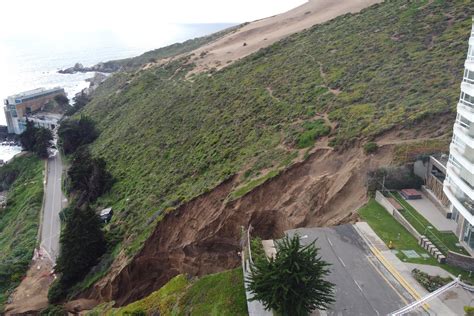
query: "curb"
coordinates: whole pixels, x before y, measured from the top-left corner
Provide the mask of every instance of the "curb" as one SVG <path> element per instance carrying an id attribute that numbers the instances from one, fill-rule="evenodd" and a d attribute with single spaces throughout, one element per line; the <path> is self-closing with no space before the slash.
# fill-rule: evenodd
<path id="1" fill-rule="evenodd" d="M 42 232 L 43 222 L 43 218 L 45 203 L 46 193 L 46 189 L 48 178 L 48 167 L 49 167 L 48 163 L 48 159 L 45 159 L 45 164 L 44 172 L 45 172 L 43 184 L 43 196 L 41 208 L 40 213 L 38 230 L 37 237 L 37 246 L 38 248 L 41 244 Z"/>
<path id="2" fill-rule="evenodd" d="M 405 289 L 416 301 L 420 300 L 422 297 L 406 280 L 398 271 L 383 255 L 373 244 L 358 227 L 354 225 L 359 234 L 367 244 L 369 248 L 374 255 L 392 275 Z M 423 307 L 427 312 L 429 308 L 429 304 L 424 304 Z"/>

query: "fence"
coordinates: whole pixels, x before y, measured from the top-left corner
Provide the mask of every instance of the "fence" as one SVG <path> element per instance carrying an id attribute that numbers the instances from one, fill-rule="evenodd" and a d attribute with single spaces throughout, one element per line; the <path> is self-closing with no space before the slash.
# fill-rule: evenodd
<path id="1" fill-rule="evenodd" d="M 252 296 L 251 292 L 247 288 L 248 279 L 250 275 L 251 271 L 251 267 L 253 264 L 251 249 L 251 240 L 250 233 L 252 229 L 252 225 L 248 225 L 250 226 L 246 229 L 242 226 L 241 241 L 242 250 L 241 253 L 243 274 L 244 276 L 244 284 L 246 295 L 247 301 L 247 305 L 249 316 L 272 316 L 272 312 L 265 310 L 263 304 L 259 301 L 251 300 Z"/>
<path id="2" fill-rule="evenodd" d="M 380 192 L 376 190 L 376 195 L 375 200 L 385 208 L 407 231 L 415 237 L 419 244 L 436 258 L 439 262 L 443 262 L 446 260 L 446 256 L 438 249 L 438 244 L 442 244 L 444 246 L 443 250 L 445 250 L 446 255 L 448 251 L 446 246 L 435 236 L 428 236 L 428 238 L 420 234 L 409 222 L 385 196 Z M 431 239 L 437 239 L 438 243 L 433 243 Z M 405 211 L 410 212 L 406 208 Z"/>

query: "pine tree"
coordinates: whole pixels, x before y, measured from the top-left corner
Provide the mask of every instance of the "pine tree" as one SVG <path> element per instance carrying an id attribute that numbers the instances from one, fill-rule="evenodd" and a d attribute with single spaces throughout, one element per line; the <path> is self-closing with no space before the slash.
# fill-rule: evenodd
<path id="1" fill-rule="evenodd" d="M 68 218 L 60 239 L 61 247 L 61 251 L 57 263 L 56 271 L 62 274 L 61 281 L 66 287 L 73 284 L 85 276 L 92 266 L 96 265 L 101 255 L 105 252 L 106 248 L 105 238 L 101 229 L 100 221 L 98 217 L 91 208 L 86 205 L 84 208 L 74 207 L 71 214 Z"/>
<path id="2" fill-rule="evenodd" d="M 35 143 L 33 149 L 34 152 L 41 158 L 47 158 L 48 156 L 48 148 L 50 145 L 50 141 L 54 139 L 53 138 L 52 132 L 48 129 L 44 128 L 37 128 L 36 131 L 35 139 Z"/>
<path id="3" fill-rule="evenodd" d="M 329 273 L 328 264 L 318 256 L 318 249 L 313 243 L 307 246 L 301 245 L 299 236 L 290 237 L 286 236 L 276 244 L 278 251 L 275 258 L 268 260 L 257 260 L 252 267 L 251 274 L 248 280 L 249 289 L 253 294 L 253 300 L 260 300 L 267 309 L 272 309 L 283 316 L 300 316 L 307 315 L 315 309 L 326 309 L 334 301 L 333 284 L 324 279 Z"/>

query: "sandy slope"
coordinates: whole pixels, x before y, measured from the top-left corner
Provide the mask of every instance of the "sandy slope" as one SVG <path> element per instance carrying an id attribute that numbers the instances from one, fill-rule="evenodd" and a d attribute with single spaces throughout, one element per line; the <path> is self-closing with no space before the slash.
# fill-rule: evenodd
<path id="1" fill-rule="evenodd" d="M 316 24 L 325 22 L 342 14 L 359 12 L 361 10 L 373 4 L 383 2 L 380 0 L 309 0 L 307 3 L 285 13 L 249 23 L 235 32 L 229 34 L 213 42 L 203 46 L 192 52 L 194 54 L 192 60 L 197 66 L 194 72 L 197 72 L 213 68 L 221 69 L 232 62 L 244 57 L 289 35 L 300 31 L 310 27 Z"/>

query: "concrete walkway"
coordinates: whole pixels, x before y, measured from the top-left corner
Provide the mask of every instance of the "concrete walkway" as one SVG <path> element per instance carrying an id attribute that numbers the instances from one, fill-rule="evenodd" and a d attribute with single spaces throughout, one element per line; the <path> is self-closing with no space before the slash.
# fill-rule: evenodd
<path id="1" fill-rule="evenodd" d="M 394 268 L 404 280 L 402 283 L 407 283 L 416 293 L 420 297 L 424 297 L 430 293 L 415 280 L 411 273 L 412 268 L 408 265 L 400 260 L 385 244 L 366 222 L 359 222 L 354 225 L 369 245 L 377 249 L 390 266 L 386 268 L 390 271 Z M 438 298 L 435 298 L 429 302 L 429 315 L 458 315 L 452 310 Z M 414 297 L 413 301 L 415 301 Z"/>
<path id="2" fill-rule="evenodd" d="M 430 222 L 437 230 L 442 231 L 451 231 L 455 233 L 456 229 L 456 222 L 445 217 L 432 201 L 427 198 L 423 192 L 422 194 L 422 199 L 416 200 L 406 200 L 409 204 Z"/>

